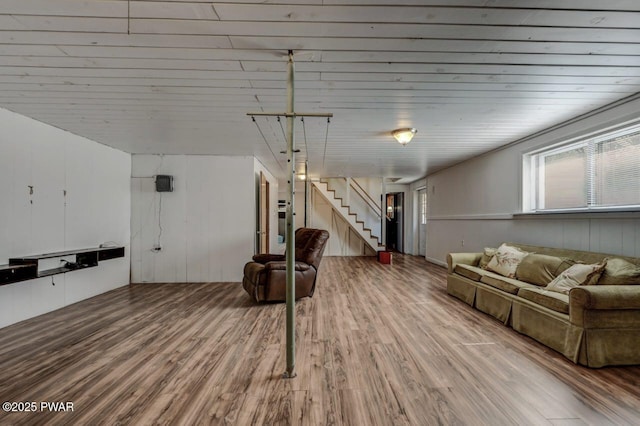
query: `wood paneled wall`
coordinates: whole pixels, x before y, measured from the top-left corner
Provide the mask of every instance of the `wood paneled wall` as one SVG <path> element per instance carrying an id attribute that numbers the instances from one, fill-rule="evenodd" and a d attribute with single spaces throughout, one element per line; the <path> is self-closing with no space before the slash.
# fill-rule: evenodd
<path id="1" fill-rule="evenodd" d="M 635 99 L 590 115 L 584 116 L 501 149 L 472 159 L 428 176 L 427 181 L 428 199 L 427 258 L 440 263 L 444 262 L 447 253 L 451 251 L 477 251 L 486 246 L 494 246 L 504 241 L 510 241 L 536 245 L 592 251 L 638 257 L 640 253 L 640 212 L 630 213 L 607 212 L 603 213 L 547 215 L 538 216 L 530 215 L 520 216 L 523 190 L 522 185 L 523 154 L 533 150 L 625 125 L 638 120 L 637 112 L 640 108 L 640 100 Z"/>
<path id="2" fill-rule="evenodd" d="M 130 196 L 129 183 L 131 156 L 125 153 L 6 110 L 0 109 L 0 234 L 0 264 L 6 264 L 11 257 L 92 247 L 108 242 L 125 246 L 125 257 L 100 263 L 100 267 L 0 286 L 0 327 L 45 313 L 129 283 Z M 52 259 L 57 263 L 51 267 L 59 266 L 59 259 Z"/>
<path id="3" fill-rule="evenodd" d="M 485 247 L 496 247 L 502 242 L 509 241 L 544 246 L 582 250 L 636 257 L 640 257 L 640 218 L 629 218 L 617 217 L 605 219 L 569 217 L 565 218 L 535 219 L 498 219 L 432 220 L 428 221 L 427 230 L 428 239 L 427 258 L 443 265 L 448 252 L 479 252 Z"/>
<path id="4" fill-rule="evenodd" d="M 181 155 L 133 155 L 131 187 L 132 191 L 132 257 L 131 282 L 199 282 L 242 281 L 243 264 L 248 261 L 254 253 L 255 221 L 254 157 L 201 156 Z M 174 175 L 174 192 L 155 193 L 154 177 L 157 173 Z M 161 250 L 153 250 L 159 246 Z"/>

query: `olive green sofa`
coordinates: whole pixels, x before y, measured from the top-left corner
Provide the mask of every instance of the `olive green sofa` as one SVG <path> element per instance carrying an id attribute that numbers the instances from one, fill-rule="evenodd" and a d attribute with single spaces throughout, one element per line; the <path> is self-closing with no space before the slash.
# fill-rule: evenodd
<path id="1" fill-rule="evenodd" d="M 516 278 L 508 278 L 480 267 L 483 260 L 483 253 L 450 253 L 447 257 L 448 268 L 447 289 L 448 293 L 469 305 L 501 321 L 515 330 L 532 338 L 557 351 L 575 363 L 590 367 L 640 364 L 640 281 L 636 281 L 637 274 L 631 279 L 632 283 L 623 285 L 583 285 L 571 289 L 567 295 L 545 289 L 542 283 L 535 284 L 518 279 L 520 274 L 516 271 Z M 640 267 L 640 259 L 598 253 L 506 243 L 527 252 L 557 257 L 562 262 L 599 263 L 606 259 L 622 259 Z M 550 271 L 534 271 L 534 275 L 543 275 Z"/>

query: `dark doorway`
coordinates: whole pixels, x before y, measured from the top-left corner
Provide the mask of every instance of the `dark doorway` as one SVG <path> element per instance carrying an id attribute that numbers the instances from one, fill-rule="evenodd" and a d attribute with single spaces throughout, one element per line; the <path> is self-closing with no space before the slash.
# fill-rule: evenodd
<path id="1" fill-rule="evenodd" d="M 386 196 L 386 249 L 391 251 L 404 252 L 403 247 L 404 236 L 403 227 L 404 218 L 403 217 L 403 210 L 404 200 L 403 193 L 388 193 Z"/>

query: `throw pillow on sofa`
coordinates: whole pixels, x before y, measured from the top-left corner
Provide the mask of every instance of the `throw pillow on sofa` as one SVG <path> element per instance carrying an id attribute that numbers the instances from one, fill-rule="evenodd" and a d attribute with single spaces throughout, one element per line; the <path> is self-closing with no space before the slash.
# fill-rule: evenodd
<path id="1" fill-rule="evenodd" d="M 490 270 L 504 276 L 511 278 L 515 278 L 516 269 L 520 263 L 529 253 L 521 250 L 515 247 L 503 244 L 496 250 L 495 254 L 488 263 L 486 269 Z"/>
<path id="2" fill-rule="evenodd" d="M 483 251 L 483 253 L 478 265 L 481 268 L 486 269 L 488 264 L 493 256 L 494 256 L 497 249 L 495 248 L 485 247 Z"/>
<path id="3" fill-rule="evenodd" d="M 597 284 L 602 285 L 634 285 L 632 284 L 640 285 L 640 266 L 634 264 L 623 259 L 617 258 L 613 258 L 608 261 L 603 274 L 602 275 Z"/>
<path id="4" fill-rule="evenodd" d="M 540 286 L 546 286 L 561 273 L 576 263 L 575 261 L 565 258 L 541 254 L 533 253 L 526 256 L 517 267 L 516 272 L 516 279 Z"/>
<path id="5" fill-rule="evenodd" d="M 606 258 L 602 263 L 594 264 L 575 264 L 564 271 L 546 286 L 546 289 L 549 290 L 561 293 L 568 294 L 571 288 L 583 285 L 591 285 L 597 283 L 598 280 L 603 272 L 606 265 Z"/>

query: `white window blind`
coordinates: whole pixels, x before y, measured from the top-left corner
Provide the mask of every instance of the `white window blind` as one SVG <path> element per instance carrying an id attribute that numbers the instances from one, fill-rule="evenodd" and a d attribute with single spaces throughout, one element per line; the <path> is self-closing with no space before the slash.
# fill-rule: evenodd
<path id="1" fill-rule="evenodd" d="M 599 143 L 595 146 L 594 175 L 594 185 L 595 189 L 593 204 L 599 206 L 640 205 L 640 131 Z"/>
<path id="2" fill-rule="evenodd" d="M 424 225 L 427 223 L 427 197 L 426 190 L 421 192 L 420 193 L 420 210 L 421 224 Z"/>
<path id="3" fill-rule="evenodd" d="M 532 179 L 526 184 L 531 186 L 525 188 L 525 193 L 533 194 L 530 210 L 537 211 L 575 209 L 592 209 L 612 207 L 640 207 L 640 126 L 636 126 L 589 139 L 537 152 L 524 156 L 532 173 Z"/>

